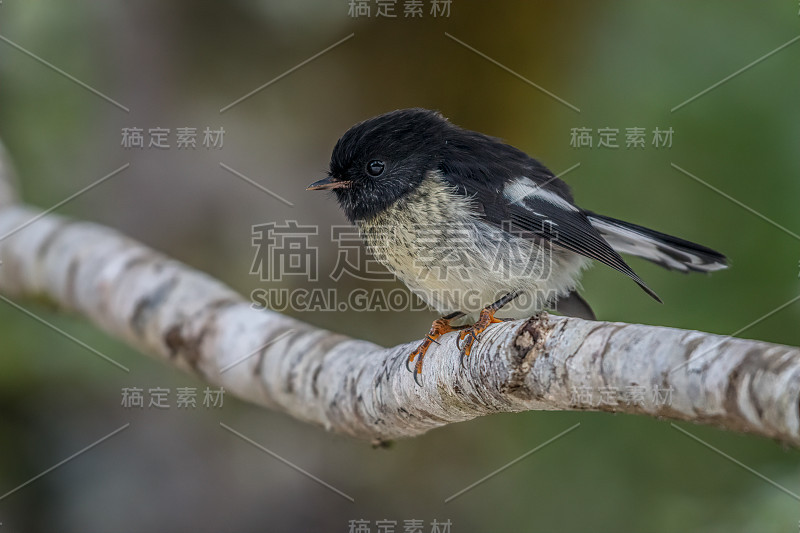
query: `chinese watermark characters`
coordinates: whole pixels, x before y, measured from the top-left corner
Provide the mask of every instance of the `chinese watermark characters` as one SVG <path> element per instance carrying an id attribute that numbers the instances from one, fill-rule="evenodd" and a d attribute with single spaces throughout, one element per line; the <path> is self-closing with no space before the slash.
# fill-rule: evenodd
<path id="1" fill-rule="evenodd" d="M 622 134 L 619 128 L 606 127 L 594 129 L 586 127 L 577 127 L 570 130 L 570 146 L 574 148 L 604 148 L 615 149 L 623 147 L 627 149 L 642 149 L 649 145 L 656 148 L 672 148 L 674 128 L 661 129 L 657 127 L 648 132 L 644 127 L 627 127 Z"/>
<path id="2" fill-rule="evenodd" d="M 551 245 L 559 237 L 554 225 L 543 225 L 542 231 L 551 238 L 533 246 L 521 233 L 519 239 L 500 238 L 517 234 L 513 227 L 503 224 L 495 236 L 481 237 L 479 263 L 473 261 L 475 235 L 466 229 L 450 228 L 424 223 L 412 227 L 388 226 L 371 226 L 367 229 L 370 246 L 365 246 L 359 229 L 350 225 L 330 227 L 330 240 L 339 246 L 335 264 L 326 277 L 336 283 L 348 278 L 368 282 L 396 282 L 396 277 L 381 264 L 400 249 L 408 250 L 407 255 L 413 258 L 404 274 L 404 280 L 418 286 L 414 292 L 392 287 L 367 289 L 357 288 L 346 294 L 326 287 L 309 287 L 308 282 L 320 281 L 319 247 L 313 242 L 323 234 L 318 226 L 302 224 L 293 219 L 282 223 L 273 222 L 252 226 L 251 242 L 256 251 L 250 270 L 250 275 L 258 275 L 261 282 L 303 282 L 302 286 L 290 289 L 285 287 L 256 288 L 250 295 L 254 308 L 281 311 L 390 311 L 425 310 L 430 302 L 436 302 L 438 306 L 457 308 L 479 308 L 506 295 L 504 290 L 490 296 L 467 282 L 489 269 L 513 284 L 522 279 L 532 282 L 545 281 L 553 274 Z M 524 308 L 541 308 L 556 299 L 558 294 L 545 283 L 541 283 L 541 289 L 526 291 L 516 298 L 515 303 Z M 448 242 L 446 249 L 439 245 Z"/>
<path id="3" fill-rule="evenodd" d="M 127 409 L 137 408 L 142 409 L 169 409 L 174 406 L 179 409 L 197 409 L 199 400 L 200 406 L 209 409 L 218 409 L 223 407 L 224 399 L 224 388 L 214 389 L 207 386 L 202 392 L 202 396 L 198 399 L 198 391 L 196 387 L 179 387 L 175 388 L 174 405 L 171 401 L 172 393 L 171 388 L 155 387 L 146 389 L 138 387 L 126 387 L 121 389 L 121 406 Z"/>
<path id="4" fill-rule="evenodd" d="M 672 398 L 673 388 L 649 387 L 637 385 L 630 385 L 623 388 L 611 386 L 597 388 L 589 386 L 573 387 L 570 392 L 570 406 L 599 407 L 628 406 L 655 407 L 672 405 Z"/>
<path id="5" fill-rule="evenodd" d="M 450 18 L 452 0 L 348 0 L 348 15 L 352 18 L 399 18 L 422 18 L 426 15 L 435 18 Z"/>
<path id="6" fill-rule="evenodd" d="M 452 521 L 449 519 L 442 521 L 434 519 L 427 525 L 424 520 L 418 519 L 407 519 L 403 521 L 384 519 L 372 521 L 364 519 L 354 519 L 349 521 L 347 533 L 452 533 Z"/>
<path id="7" fill-rule="evenodd" d="M 365 281 L 391 281 L 396 278 L 379 264 L 402 245 L 413 253 L 412 266 L 421 282 L 434 276 L 437 281 L 468 281 L 476 267 L 470 267 L 475 235 L 466 228 L 443 228 L 439 225 L 422 223 L 412 228 L 398 225 L 374 226 L 369 228 L 369 237 L 375 245 L 363 247 L 363 234 L 354 226 L 331 226 L 330 240 L 339 246 L 336 263 L 329 275 L 333 281 L 339 281 L 346 276 Z M 312 244 L 312 239 L 320 236 L 321 232 L 318 226 L 301 224 L 295 220 L 289 220 L 284 223 L 273 222 L 252 226 L 251 243 L 256 250 L 249 274 L 259 276 L 261 281 L 279 282 L 294 276 L 311 282 L 319 280 L 318 246 Z M 487 268 L 507 279 L 547 280 L 552 273 L 550 244 L 558 241 L 558 232 L 554 224 L 545 222 L 540 233 L 547 236 L 546 242 L 533 247 L 523 231 L 517 232 L 512 224 L 505 224 L 493 234 L 481 237 L 481 259 L 488 261 Z M 519 239 L 505 239 L 506 234 L 519 235 Z M 444 250 L 439 244 L 445 240 L 449 244 Z"/>
<path id="8" fill-rule="evenodd" d="M 155 127 L 146 129 L 135 127 L 121 128 L 121 146 L 126 149 L 138 148 L 143 149 L 154 149 L 165 150 L 174 147 L 178 149 L 196 149 L 198 145 L 198 127 L 176 127 L 173 135 L 170 128 Z M 207 127 L 200 132 L 200 146 L 209 149 L 223 149 L 225 128 L 213 129 Z"/>

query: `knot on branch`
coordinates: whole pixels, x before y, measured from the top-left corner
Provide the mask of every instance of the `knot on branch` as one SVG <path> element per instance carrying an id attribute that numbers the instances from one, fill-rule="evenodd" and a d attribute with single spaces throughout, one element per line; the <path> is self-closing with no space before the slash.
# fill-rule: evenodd
<path id="1" fill-rule="evenodd" d="M 544 351 L 545 341 L 554 327 L 548 319 L 548 314 L 543 312 L 525 321 L 519 330 L 511 346 L 510 361 L 510 375 L 504 392 L 527 400 L 534 399 L 535 394 L 527 384 L 533 363 Z"/>

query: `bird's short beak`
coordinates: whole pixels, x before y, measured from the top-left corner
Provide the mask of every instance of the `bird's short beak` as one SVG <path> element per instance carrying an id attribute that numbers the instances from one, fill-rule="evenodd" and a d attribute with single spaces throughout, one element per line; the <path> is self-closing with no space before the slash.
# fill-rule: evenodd
<path id="1" fill-rule="evenodd" d="M 337 180 L 330 176 L 315 182 L 309 185 L 306 190 L 330 190 L 345 187 L 349 185 L 349 182 Z"/>

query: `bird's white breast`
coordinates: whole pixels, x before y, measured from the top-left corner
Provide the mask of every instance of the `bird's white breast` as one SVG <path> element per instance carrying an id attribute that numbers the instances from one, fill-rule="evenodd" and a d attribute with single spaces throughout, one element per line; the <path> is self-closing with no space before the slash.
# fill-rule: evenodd
<path id="1" fill-rule="evenodd" d="M 364 239 L 374 255 L 416 294 L 432 307 L 445 315 L 459 310 L 474 317 L 483 308 L 512 291 L 521 290 L 522 294 L 502 311 L 499 316 L 524 317 L 539 311 L 559 296 L 563 296 L 575 287 L 579 274 L 588 261 L 572 252 L 550 246 L 548 242 L 537 243 L 517 237 L 481 219 L 475 206 L 470 199 L 455 193 L 449 185 L 432 173 L 416 190 L 375 217 L 358 223 Z M 516 188 L 506 192 L 531 194 L 521 182 Z"/>

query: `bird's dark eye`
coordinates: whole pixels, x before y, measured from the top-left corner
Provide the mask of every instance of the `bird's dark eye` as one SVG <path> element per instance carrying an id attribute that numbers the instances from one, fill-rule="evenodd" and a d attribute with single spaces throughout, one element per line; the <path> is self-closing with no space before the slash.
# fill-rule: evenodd
<path id="1" fill-rule="evenodd" d="M 384 162 L 379 160 L 372 160 L 367 164 L 366 169 L 367 173 L 374 177 L 380 176 L 384 172 L 385 166 Z"/>

